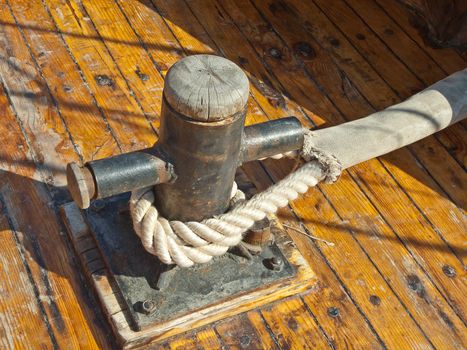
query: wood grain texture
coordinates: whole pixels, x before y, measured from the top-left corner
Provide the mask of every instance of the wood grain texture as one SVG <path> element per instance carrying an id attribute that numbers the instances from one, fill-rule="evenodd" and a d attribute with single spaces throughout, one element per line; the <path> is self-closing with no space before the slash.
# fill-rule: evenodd
<path id="1" fill-rule="evenodd" d="M 245 109 L 249 95 L 249 83 L 245 73 L 234 63 L 222 57 L 202 54 L 189 56 L 174 64 L 166 75 L 164 87 L 164 97 L 172 108 L 176 111 L 194 120 L 212 122 L 224 120 Z"/>
<path id="2" fill-rule="evenodd" d="M 0 185 L 3 204 L 1 239 L 6 239 L 2 264 L 19 275 L 30 270 L 29 278 L 18 281 L 18 286 L 1 284 L 0 307 L 7 318 L 1 325 L 2 347 L 13 347 L 21 341 L 23 347 L 110 348 L 115 345 L 95 299 L 89 293 L 89 283 L 82 275 L 57 213 L 58 206 L 69 198 L 63 187 L 63 170 L 66 162 L 89 160 L 151 145 L 156 139 L 164 77 L 171 65 L 188 54 L 218 54 L 231 60 L 245 70 L 251 84 L 247 124 L 294 115 L 309 126 L 329 125 L 358 118 L 397 102 L 446 75 L 466 67 L 466 58 L 450 48 L 438 50 L 426 45 L 411 22 L 410 16 L 397 1 L 336 1 L 260 0 L 248 1 L 116 0 L 72 1 L 58 0 L 0 0 L 0 91 L 0 168 Z M 290 345 L 343 348 L 465 348 L 465 207 L 465 123 L 412 146 L 350 170 L 337 184 L 315 189 L 279 214 L 297 245 L 317 274 L 318 286 L 306 295 L 223 320 L 148 346 L 152 348 L 286 348 Z M 287 160 L 247 164 L 246 172 L 260 190 L 290 171 L 294 164 Z M 88 239 L 80 242 L 92 273 L 102 270 Z M 108 284 L 106 298 L 117 325 L 125 320 Z M 3 291 L 16 300 L 36 307 L 24 308 L 6 303 Z M 334 247 L 312 240 L 295 229 L 334 242 Z"/>
<path id="3" fill-rule="evenodd" d="M 456 50 L 448 48 L 439 49 L 425 44 L 423 37 L 421 36 L 413 22 L 409 13 L 400 1 L 394 1 L 376 0 L 379 6 L 390 16 L 419 47 L 432 57 L 433 60 L 448 73 L 450 74 L 460 69 L 459 67 L 465 66 L 465 61 Z"/>
<path id="4" fill-rule="evenodd" d="M 15 255 L 9 258 L 10 263 L 14 261 L 23 263 L 27 273 L 18 269 L 17 277 L 11 267 L 11 275 L 21 279 L 9 295 L 2 295 L 2 307 L 10 308 L 9 303 L 16 298 L 26 300 L 22 293 L 31 293 L 27 298 L 34 298 L 37 306 L 24 316 L 18 312 L 15 319 L 8 320 L 9 327 L 2 328 L 4 332 L 3 339 L 17 341 L 19 338 L 25 347 L 35 348 L 35 344 L 40 342 L 51 347 L 85 347 L 96 348 L 110 345 L 105 339 L 107 332 L 100 314 L 90 310 L 96 307 L 83 285 L 81 276 L 75 265 L 69 249 L 63 240 L 59 221 L 52 208 L 52 194 L 60 191 L 48 191 L 40 171 L 34 167 L 37 155 L 30 147 L 10 107 L 7 102 L 6 91 L 2 90 L 0 101 L 2 119 L 0 133 L 9 137 L 1 137 L 1 155 L 0 186 L 2 210 L 8 217 L 8 227 L 2 227 L 2 234 L 6 239 L 13 229 L 18 245 Z M 32 315 L 36 315 L 47 329 L 50 341 L 43 340 L 41 327 L 34 328 L 37 333 L 37 338 L 28 332 L 37 322 L 28 318 Z M 14 324 L 22 324 L 26 321 L 23 331 L 16 328 Z M 2 287 L 8 288 L 8 279 L 2 279 Z M 24 285 L 26 275 L 32 285 Z M 93 323 L 85 322 L 89 318 L 94 319 Z M 15 348 L 10 344 L 5 344 L 7 348 Z M 11 255 L 14 250 L 7 250 Z M 1 269 L 8 268 L 6 264 Z"/>
<path id="5" fill-rule="evenodd" d="M 55 30 L 53 23 L 48 16 L 41 2 L 37 1 L 31 2 L 15 2 L 7 4 L 2 0 L 2 18 L 10 18 L 9 23 L 13 23 L 12 14 L 17 25 L 16 31 L 21 33 L 28 42 L 24 42 L 18 34 L 14 43 L 20 46 L 19 51 L 25 55 L 32 54 L 34 58 L 27 60 L 18 54 L 21 64 L 30 64 L 20 72 L 25 70 L 24 79 L 28 77 L 28 67 L 40 68 L 40 74 L 44 79 L 42 89 L 43 93 L 48 92 L 53 93 L 53 98 L 59 109 L 63 120 L 77 150 L 85 160 L 108 156 L 119 151 L 116 143 L 108 129 L 107 124 L 101 116 L 99 109 L 93 104 L 93 99 L 81 78 L 80 74 Z M 56 143 L 49 152 L 61 145 L 62 139 L 66 142 L 66 137 L 55 137 Z M 51 106 L 46 99 L 37 99 L 37 103 Z M 43 143 L 50 147 L 52 135 Z M 16 57 L 15 53 L 12 57 Z"/>

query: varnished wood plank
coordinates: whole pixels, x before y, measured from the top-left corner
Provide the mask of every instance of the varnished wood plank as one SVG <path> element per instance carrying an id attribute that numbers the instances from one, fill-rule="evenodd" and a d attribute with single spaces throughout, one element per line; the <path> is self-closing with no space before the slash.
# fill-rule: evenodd
<path id="1" fill-rule="evenodd" d="M 94 105 L 93 100 L 72 59 L 68 54 L 53 25 L 44 13 L 45 10 L 41 2 L 31 2 L 11 1 L 9 5 L 22 32 L 28 41 L 28 48 L 21 41 L 15 41 L 25 53 L 30 49 L 40 69 L 41 75 L 45 80 L 40 88 L 50 91 L 59 108 L 67 129 L 72 134 L 71 138 L 84 159 L 88 160 L 98 157 L 104 157 L 118 152 L 119 150 L 98 108 Z M 9 23 L 14 23 L 4 0 L 2 0 L 2 18 L 10 18 Z M 37 99 L 37 103 L 44 104 L 45 100 Z M 35 63 L 29 63 L 34 67 Z"/>
<path id="2" fill-rule="evenodd" d="M 119 142 L 123 150 L 127 151 L 149 147 L 155 142 L 156 136 L 149 126 L 148 118 L 155 117 L 154 112 L 150 110 L 143 110 L 134 95 L 133 85 L 128 84 L 134 80 L 128 80 L 122 73 L 104 44 L 108 41 L 118 40 L 111 37 L 106 37 L 102 40 L 80 2 L 53 0 L 49 0 L 45 2 L 54 22 L 61 34 L 73 58 L 76 62 L 100 108 L 105 112 L 114 135 Z M 45 9 L 42 15 L 46 16 Z M 149 82 L 147 88 L 151 89 Z M 150 80 L 149 76 L 145 81 Z"/>
<path id="3" fill-rule="evenodd" d="M 446 241 L 448 246 L 444 248 L 449 255 L 449 248 L 465 265 L 466 259 L 467 242 L 465 240 L 466 225 L 465 218 L 463 214 L 463 210 L 459 208 L 446 196 L 439 195 L 442 191 L 429 175 L 425 172 L 423 168 L 412 168 L 410 172 L 412 177 L 426 185 L 410 192 L 410 196 L 415 199 L 417 203 L 423 203 L 423 212 L 429 214 L 428 217 L 441 239 Z M 383 157 L 388 161 L 384 164 L 398 180 L 399 183 L 405 188 L 411 189 L 412 179 L 404 174 L 404 169 L 408 169 L 406 162 L 411 160 L 408 158 L 403 158 L 399 156 L 399 152 L 393 152 Z M 418 241 L 432 244 L 439 249 L 443 249 L 438 240 L 429 240 L 425 237 L 419 237 Z M 458 178 L 463 174 L 452 174 L 453 178 Z"/>
<path id="4" fill-rule="evenodd" d="M 370 30 L 380 38 L 382 42 L 386 44 L 399 59 L 402 62 L 406 64 L 408 69 L 421 79 L 425 85 L 430 85 L 442 79 L 446 75 L 440 67 L 420 48 L 416 45 L 412 41 L 377 4 L 374 0 L 365 0 L 361 1 L 349 0 L 345 0 L 353 14 L 359 17 L 362 21 L 366 23 Z"/>
<path id="5" fill-rule="evenodd" d="M 196 338 L 197 344 L 198 344 L 205 349 L 217 349 L 222 348 L 223 345 L 222 342 L 217 335 L 213 328 L 208 328 L 200 331 L 196 333 Z"/>
<path id="6" fill-rule="evenodd" d="M 393 189 L 390 180 L 379 179 L 369 184 L 365 178 L 371 175 L 373 178 L 377 178 L 381 169 L 366 167 L 356 167 L 355 173 L 360 185 L 365 189 L 368 196 L 373 203 L 377 203 L 379 212 L 397 233 L 399 238 L 406 242 L 410 247 L 411 251 L 417 254 L 417 261 L 428 273 L 437 287 L 447 299 L 459 315 L 463 318 L 465 317 L 465 304 L 463 301 L 463 282 L 458 279 L 453 279 L 447 276 L 443 273 L 442 268 L 445 264 L 452 266 L 457 270 L 462 270 L 462 264 L 451 252 L 445 248 L 443 243 L 434 229 L 425 221 L 420 221 L 416 219 L 419 215 L 414 207 L 410 205 L 408 198 L 401 193 L 397 193 Z M 421 240 L 416 237 L 423 237 L 422 241 L 426 244 L 417 244 L 416 242 Z"/>
<path id="7" fill-rule="evenodd" d="M 375 0 L 379 5 L 418 45 L 420 47 L 431 56 L 436 63 L 449 74 L 451 74 L 460 69 L 465 68 L 466 63 L 454 48 L 434 48 L 426 44 L 418 31 L 413 24 L 408 10 L 401 2 L 395 1 Z"/>
<path id="8" fill-rule="evenodd" d="M 205 53 L 209 53 L 208 45 L 200 42 L 202 49 L 198 49 L 196 45 L 189 45 L 182 47 L 163 18 L 157 11 L 150 0 L 143 0 L 141 1 L 116 1 L 121 10 L 150 56 L 157 66 L 159 71 L 164 77 L 171 65 L 183 58 L 186 52 L 190 54 Z M 194 42 L 197 38 L 192 38 Z"/>
<path id="9" fill-rule="evenodd" d="M 125 77 L 143 107 L 153 118 L 157 118 L 160 114 L 163 80 L 157 68 L 153 63 L 139 39 L 114 1 L 83 1 L 82 4 L 100 36 L 106 38 L 105 43 L 122 73 Z M 147 76 L 147 80 L 141 78 L 143 74 Z"/>
<path id="10" fill-rule="evenodd" d="M 435 138 L 427 138 L 414 144 L 412 148 L 416 153 L 417 157 L 425 159 L 424 160 L 423 164 L 433 178 L 446 193 L 451 201 L 460 208 L 466 208 L 467 200 L 465 193 L 467 185 L 467 173 L 459 166 L 445 149 L 439 147 L 439 144 Z M 462 125 L 454 125 L 457 127 L 462 128 Z M 465 129 L 463 134 L 467 134 Z M 438 166 L 442 163 L 443 167 Z M 409 193 L 409 195 L 411 190 L 407 189 Z"/>
<path id="11" fill-rule="evenodd" d="M 21 243 L 31 256 L 31 272 L 40 294 L 44 296 L 42 301 L 59 346 L 87 346 L 91 348 L 97 348 L 102 344 L 107 344 L 106 336 L 107 330 L 104 326 L 100 313 L 91 299 L 88 291 L 83 284 L 81 277 L 76 274 L 76 266 L 73 261 L 73 256 L 63 240 L 62 231 L 54 210 L 48 208 L 43 204 L 50 201 L 41 184 L 36 185 L 30 182 L 25 178 L 15 177 L 10 180 L 13 188 L 22 188 L 23 192 L 11 191 L 4 194 L 8 207 L 17 229 L 23 233 L 23 239 Z M 85 321 L 90 318 L 95 320 L 95 323 L 89 324 Z M 38 213 L 38 215 L 31 215 L 31 213 Z M 28 201 L 24 200 L 27 195 Z"/>
<path id="12" fill-rule="evenodd" d="M 0 2 L 0 13 L 4 24 L 0 26 L 0 76 L 5 88 L 4 94 L 8 93 L 10 101 L 16 117 L 20 122 L 30 144 L 37 145 L 32 151 L 34 160 L 29 163 L 31 169 L 38 167 L 37 178 L 48 178 L 51 185 L 61 186 L 65 185 L 64 165 L 62 161 L 62 156 L 75 161 L 79 161 L 79 157 L 76 153 L 66 125 L 63 121 L 48 91 L 47 86 L 33 60 L 19 30 L 15 27 L 15 23 L 5 2 Z"/>
<path id="13" fill-rule="evenodd" d="M 0 347 L 4 349 L 13 349 L 22 347 L 29 348 L 53 347 L 53 340 L 48 331 L 46 323 L 48 321 L 42 313 L 41 306 L 36 297 L 34 291 L 34 287 L 29 279 L 28 272 L 24 265 L 24 257 L 22 257 L 14 237 L 15 233 L 9 225 L 6 213 L 0 211 L 0 243 L 2 248 L 0 256 L 0 261 L 1 267 L 0 272 L 2 303 L 0 303 Z M 0 205 L 3 205 L 1 201 L 1 190 L 0 193 Z"/>
<path id="14" fill-rule="evenodd" d="M 2 108 L 2 121 L 0 125 L 1 133 L 8 136 L 2 146 L 2 172 L 1 176 L 2 190 L 2 202 L 8 212 L 11 219 L 11 224 L 20 235 L 17 244 L 24 251 L 25 259 L 29 269 L 29 273 L 38 295 L 38 308 L 42 308 L 43 316 L 39 316 L 41 322 L 47 325 L 58 346 L 87 346 L 91 348 L 98 348 L 97 343 L 105 345 L 105 330 L 102 326 L 102 320 L 92 310 L 93 305 L 86 292 L 81 285 L 80 277 L 73 272 L 73 258 L 62 240 L 61 233 L 54 211 L 48 206 L 52 201 L 43 184 L 35 180 L 36 172 L 33 166 L 34 162 L 27 144 L 23 139 L 18 125 L 9 109 Z M 84 321 L 89 317 L 93 317 L 96 322 L 90 326 Z M 6 96 L 2 90 L 0 98 L 4 107 L 6 102 Z M 35 320 L 30 319 L 31 325 L 35 324 Z M 36 314 L 32 309 L 30 317 Z M 41 317 L 46 317 L 48 324 Z M 30 343 L 25 341 L 25 347 Z M 35 343 L 33 338 L 31 344 Z"/>
<path id="15" fill-rule="evenodd" d="M 369 320 L 383 342 L 389 347 L 395 347 L 399 344 L 398 337 L 403 337 L 409 346 L 424 344 L 430 348 L 430 343 L 409 314 L 406 308 L 389 284 L 384 279 L 380 272 L 374 268 L 373 262 L 369 260 L 366 254 L 353 238 L 345 233 L 352 229 L 342 224 L 334 209 L 318 189 L 312 189 L 304 196 L 294 201 L 291 205 L 303 225 L 316 236 L 334 242 L 334 247 L 321 242 L 316 243 L 318 254 L 323 255 L 351 295 Z M 282 209 L 278 216 L 289 225 L 303 230 L 296 222 L 296 217 L 286 209 Z M 385 299 L 388 303 L 382 304 L 378 314 L 373 313 L 373 306 L 368 299 L 377 290 L 381 299 Z M 269 169 L 276 179 L 283 177 L 286 170 L 270 161 Z M 335 184 L 328 187 L 335 187 L 340 185 Z M 342 252 L 346 252 L 344 259 Z M 293 239 L 297 239 L 295 234 Z"/>
<path id="16" fill-rule="evenodd" d="M 278 349 L 278 348 L 266 327 L 261 315 L 256 311 L 251 311 L 246 314 L 242 314 L 234 318 L 228 319 L 216 325 L 216 330 L 226 347 L 230 349 L 258 349 L 262 348 L 269 349 Z"/>
<path id="17" fill-rule="evenodd" d="M 271 349 L 280 348 L 277 340 L 273 334 L 271 330 L 265 322 L 264 318 L 259 310 L 256 312 L 249 312 L 247 315 L 248 319 L 254 327 L 255 331 L 259 334 L 261 341 L 262 346 L 266 348 Z"/>
<path id="18" fill-rule="evenodd" d="M 342 1 L 336 1 L 330 2 L 322 0 L 313 1 L 342 32 L 345 36 L 371 64 L 385 80 L 385 81 L 399 93 L 401 98 L 406 98 L 419 91 L 423 85 L 410 70 L 387 49 L 382 42 L 371 39 L 374 35 L 361 19 L 357 17 L 347 5 Z M 381 55 L 384 55 L 384 60 L 381 59 Z"/>
<path id="19" fill-rule="evenodd" d="M 24 159 L 24 152 L 27 148 L 23 140 L 17 124 L 12 120 L 5 92 L 0 85 L 0 113 L 5 121 L 9 119 L 10 123 L 0 123 L 0 135 L 10 135 L 10 139 L 0 137 L 0 244 L 1 248 L 0 255 L 0 294 L 2 298 L 0 304 L 0 347 L 6 349 L 19 348 L 23 346 L 26 348 L 53 347 L 54 343 L 53 335 L 46 326 L 48 321 L 37 295 L 37 288 L 31 279 L 28 260 L 23 251 L 18 236 L 22 236 L 22 232 L 16 232 L 8 215 L 5 200 L 3 196 L 4 192 L 11 189 L 8 179 L 8 171 L 21 167 L 28 168 L 27 164 L 17 162 Z M 8 146 L 12 139 L 17 149 Z"/>
<path id="20" fill-rule="evenodd" d="M 303 303 L 297 298 L 293 298 L 268 307 L 261 310 L 261 313 L 274 334 L 281 348 L 321 349 L 328 349 L 332 347 L 319 328 L 314 320 L 307 312 Z"/>
<path id="21" fill-rule="evenodd" d="M 177 336 L 168 339 L 161 342 L 152 343 L 137 348 L 140 349 L 149 349 L 153 350 L 160 349 L 198 349 L 196 350 L 205 349 L 221 349 L 224 345 L 222 341 L 211 326 L 210 326 L 199 329 L 190 330 Z"/>
<path id="22" fill-rule="evenodd" d="M 459 125 L 458 127 L 452 128 L 451 127 L 444 130 L 437 135 L 438 140 L 442 143 L 451 156 L 456 159 L 456 160 L 464 170 L 467 168 L 467 144 L 465 140 L 467 140 L 467 131 L 464 125 Z"/>

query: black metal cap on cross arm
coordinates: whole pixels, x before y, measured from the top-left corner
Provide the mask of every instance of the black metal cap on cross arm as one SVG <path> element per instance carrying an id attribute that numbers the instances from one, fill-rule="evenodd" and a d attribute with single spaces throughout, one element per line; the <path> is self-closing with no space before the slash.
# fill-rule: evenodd
<path id="1" fill-rule="evenodd" d="M 164 217 L 183 221 L 192 220 L 196 221 L 225 212 L 229 204 L 236 169 L 241 163 L 301 149 L 304 137 L 303 127 L 296 118 L 290 117 L 245 127 L 245 119 L 249 94 L 249 83 L 246 74 L 234 63 L 224 58 L 210 55 L 193 55 L 185 58 L 173 65 L 167 74 L 165 81 L 158 142 L 151 148 L 86 163 L 82 168 L 73 162 L 67 166 L 68 187 L 73 198 L 80 208 L 88 208 L 91 200 L 102 198 L 154 185 L 158 209 Z"/>

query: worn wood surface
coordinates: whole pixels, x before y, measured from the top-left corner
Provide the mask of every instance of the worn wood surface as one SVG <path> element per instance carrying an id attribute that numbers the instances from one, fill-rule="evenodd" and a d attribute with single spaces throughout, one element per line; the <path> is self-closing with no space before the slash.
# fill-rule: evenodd
<path id="1" fill-rule="evenodd" d="M 411 22 L 411 15 L 397 0 L 238 0 L 0 0 L 0 348 L 111 348 L 117 345 L 67 236 L 57 208 L 71 199 L 64 188 L 64 171 L 67 161 L 83 162 L 152 145 L 156 139 L 164 76 L 171 65 L 187 54 L 206 53 L 224 56 L 244 68 L 251 85 L 247 124 L 294 115 L 310 127 L 323 127 L 358 118 L 400 101 L 449 74 L 466 67 L 466 55 L 451 49 L 435 49 L 427 45 Z M 458 349 L 467 347 L 465 327 L 466 193 L 466 123 L 461 123 L 411 146 L 345 171 L 338 184 L 318 186 L 278 215 L 318 277 L 317 287 L 304 296 L 295 297 L 235 316 L 163 341 L 153 347 L 167 349 L 208 348 L 392 348 L 421 348 Z M 289 172 L 294 165 L 288 160 L 269 161 L 245 165 L 245 171 L 259 190 Z M 334 246 L 308 238 L 303 231 L 333 242 Z"/>
<path id="2" fill-rule="evenodd" d="M 114 332 L 118 345 L 127 348 L 141 347 L 183 332 L 189 329 L 200 327 L 225 318 L 258 308 L 262 306 L 288 297 L 302 294 L 311 291 L 316 282 L 316 276 L 287 233 L 276 218 L 270 217 L 273 223 L 271 229 L 274 233 L 275 241 L 288 261 L 294 268 L 295 272 L 293 276 L 250 290 L 246 290 L 204 307 L 200 307 L 188 314 L 175 315 L 169 320 L 151 324 L 137 332 L 131 324 L 131 315 L 128 311 L 128 307 L 119 288 L 106 264 L 93 235 L 76 203 L 71 202 L 62 206 L 60 210 L 70 238 L 87 276 L 95 290 L 103 310 Z"/>

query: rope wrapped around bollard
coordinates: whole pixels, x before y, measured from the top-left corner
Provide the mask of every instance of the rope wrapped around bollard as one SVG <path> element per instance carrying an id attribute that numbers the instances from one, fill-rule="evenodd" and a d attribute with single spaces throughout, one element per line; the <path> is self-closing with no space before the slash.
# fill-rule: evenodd
<path id="1" fill-rule="evenodd" d="M 311 131 L 306 130 L 304 144 L 300 154 L 307 163 L 283 179 L 262 192 L 236 206 L 224 214 L 198 222 L 169 221 L 160 215 L 155 205 L 155 198 L 153 187 L 144 188 L 133 192 L 130 201 L 130 211 L 133 222 L 134 229 L 146 251 L 158 257 L 160 261 L 166 264 L 175 264 L 182 267 L 189 267 L 197 263 L 206 263 L 214 257 L 225 254 L 229 248 L 236 246 L 242 241 L 243 235 L 254 223 L 275 212 L 321 181 L 335 182 L 340 175 L 342 168 L 340 162 L 332 155 L 318 150 L 312 146 L 311 140 L 313 136 Z"/>

